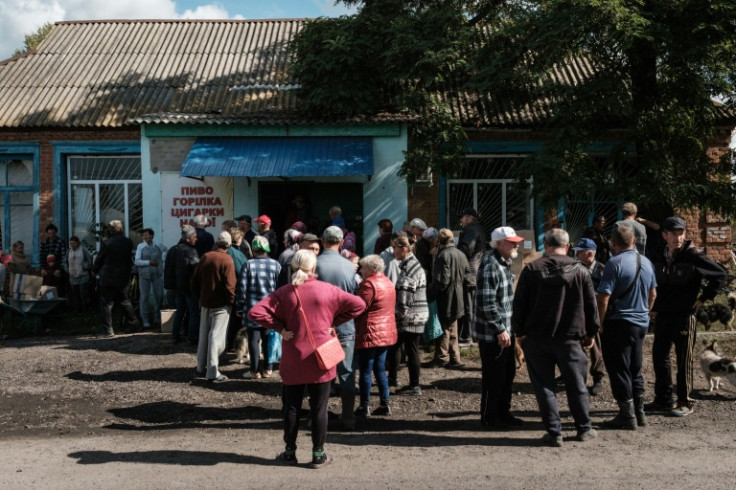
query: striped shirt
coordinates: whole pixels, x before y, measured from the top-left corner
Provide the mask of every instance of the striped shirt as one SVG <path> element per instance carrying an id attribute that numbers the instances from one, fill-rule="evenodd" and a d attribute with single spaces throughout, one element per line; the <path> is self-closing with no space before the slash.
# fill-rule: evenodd
<path id="1" fill-rule="evenodd" d="M 486 253 L 481 263 L 477 277 L 477 287 L 475 313 L 475 317 L 473 325 L 473 336 L 479 340 L 487 342 L 496 342 L 496 335 L 505 331 L 512 335 L 511 323 L 513 296 L 513 276 L 509 270 L 510 262 L 503 259 L 495 249 Z"/>
<path id="2" fill-rule="evenodd" d="M 261 255 L 255 257 L 244 264 L 239 275 L 236 292 L 236 310 L 242 312 L 243 320 L 243 325 L 252 328 L 260 328 L 259 325 L 247 319 L 247 312 L 261 300 L 266 297 L 277 288 L 278 277 L 281 270 L 281 265 L 275 260 L 270 258 L 266 255 Z"/>

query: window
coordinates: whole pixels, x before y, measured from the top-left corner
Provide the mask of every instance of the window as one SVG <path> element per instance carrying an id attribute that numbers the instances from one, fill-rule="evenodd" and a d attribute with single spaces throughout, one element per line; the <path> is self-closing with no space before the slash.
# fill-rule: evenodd
<path id="1" fill-rule="evenodd" d="M 37 186 L 34 174 L 34 162 L 32 157 L 15 157 L 2 155 L 0 159 L 0 249 L 9 250 L 13 242 L 22 241 L 26 244 L 26 253 L 30 253 L 36 248 L 34 232 L 38 225 L 37 215 L 34 211 L 34 201 L 37 194 Z"/>
<path id="2" fill-rule="evenodd" d="M 530 185 L 519 187 L 511 176 L 511 169 L 524 157 L 518 156 L 469 156 L 466 167 L 447 178 L 447 194 L 448 198 L 447 213 L 447 222 L 452 230 L 459 228 L 458 215 L 464 208 L 473 207 L 478 211 L 483 229 L 489 231 L 501 226 L 509 226 L 515 229 L 532 229 L 532 204 Z"/>
<path id="3" fill-rule="evenodd" d="M 141 165 L 139 156 L 69 156 L 67 159 L 69 207 L 68 211 L 70 236 L 77 236 L 85 247 L 91 250 L 98 250 L 97 234 L 101 225 L 105 225 L 115 219 L 122 221 L 125 233 L 137 244 L 141 241 L 139 233 L 143 226 Z"/>

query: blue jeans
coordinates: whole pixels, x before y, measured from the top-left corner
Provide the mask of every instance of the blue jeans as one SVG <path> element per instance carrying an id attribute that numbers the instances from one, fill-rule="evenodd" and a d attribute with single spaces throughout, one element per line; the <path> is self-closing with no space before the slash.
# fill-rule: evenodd
<path id="1" fill-rule="evenodd" d="M 265 328 L 254 328 L 248 327 L 247 330 L 249 345 L 250 365 L 251 363 L 250 372 L 260 372 L 260 349 L 261 340 L 263 345 L 265 364 L 265 370 L 273 370 L 273 364 L 268 362 L 268 353 L 270 349 L 269 341 L 270 340 Z"/>
<path id="2" fill-rule="evenodd" d="M 162 277 L 158 274 L 154 274 L 150 277 L 145 277 L 139 274 L 140 303 L 140 313 L 144 327 L 148 327 L 153 323 L 157 323 L 161 319 L 159 315 L 163 299 Z M 151 293 L 153 293 L 154 302 L 153 321 L 149 321 L 148 310 L 148 301 Z"/>
<path id="3" fill-rule="evenodd" d="M 338 339 L 345 353 L 345 358 L 341 363 L 337 364 L 337 377 L 340 381 L 341 391 L 344 394 L 355 394 L 355 372 L 354 355 L 355 337 L 354 333 L 346 334 L 337 333 Z"/>
<path id="4" fill-rule="evenodd" d="M 360 372 L 359 382 L 360 390 L 360 404 L 367 406 L 370 401 L 370 395 L 372 384 L 372 374 L 375 374 L 380 396 L 381 405 L 387 405 L 389 400 L 389 393 L 388 378 L 386 372 L 386 365 L 387 347 L 377 347 L 373 348 L 361 349 L 356 350 L 356 355 L 358 360 Z"/>
<path id="5" fill-rule="evenodd" d="M 190 342 L 194 342 L 198 341 L 199 331 L 199 319 L 200 315 L 199 305 L 193 296 L 188 292 L 176 291 L 176 302 L 177 310 L 174 319 L 174 325 L 172 329 L 172 334 L 175 339 L 181 338 L 181 329 L 183 326 L 185 317 L 187 321 L 187 336 Z"/>

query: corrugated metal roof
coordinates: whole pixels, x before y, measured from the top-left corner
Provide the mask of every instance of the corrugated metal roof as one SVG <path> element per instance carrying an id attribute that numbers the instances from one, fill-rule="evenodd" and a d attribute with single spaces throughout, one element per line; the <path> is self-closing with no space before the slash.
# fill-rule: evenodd
<path id="1" fill-rule="evenodd" d="M 339 120 L 305 119 L 296 113 L 298 81 L 289 79 L 287 44 L 305 24 L 305 19 L 280 20 L 171 20 L 83 21 L 57 23 L 38 50 L 0 62 L 0 128 L 109 128 L 147 124 L 295 124 L 380 123 L 409 121 L 417 117 L 409 114 L 383 114 Z M 490 95 L 447 90 L 442 96 L 465 127 L 544 127 L 550 120 L 554 105 L 547 99 L 516 105 Z M 548 75 L 565 84 L 577 84 L 593 75 L 594 69 L 586 59 L 578 58 Z M 733 113 L 718 105 L 715 112 L 723 119 L 734 119 Z"/>
<path id="2" fill-rule="evenodd" d="M 304 177 L 373 175 L 373 160 L 372 139 L 368 137 L 334 137 L 284 138 L 273 137 L 269 138 L 198 138 L 182 166 L 181 175 L 186 176 Z"/>

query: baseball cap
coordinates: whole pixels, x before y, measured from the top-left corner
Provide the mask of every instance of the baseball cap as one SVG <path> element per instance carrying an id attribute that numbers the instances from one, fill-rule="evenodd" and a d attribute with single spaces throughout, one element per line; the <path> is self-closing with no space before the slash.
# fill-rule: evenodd
<path id="1" fill-rule="evenodd" d="M 576 252 L 583 250 L 597 250 L 597 245 L 592 239 L 588 238 L 581 238 L 579 241 L 577 246 L 572 248 Z"/>
<path id="2" fill-rule="evenodd" d="M 683 219 L 678 217 L 673 216 L 666 218 L 663 222 L 662 227 L 665 231 L 684 230 L 686 229 L 686 225 Z"/>
<path id="3" fill-rule="evenodd" d="M 464 209 L 458 214 L 458 217 L 461 217 L 465 215 L 469 215 L 477 218 L 479 216 L 477 212 L 474 208 L 469 207 Z"/>
<path id="4" fill-rule="evenodd" d="M 517 235 L 514 229 L 510 227 L 500 227 L 493 230 L 491 234 L 491 241 L 498 241 L 507 240 L 511 242 L 520 242 L 524 241 L 524 238 Z"/>
<path id="5" fill-rule="evenodd" d="M 306 233 L 299 239 L 299 243 L 306 242 L 318 242 L 321 240 L 314 234 L 310 233 Z"/>
<path id="6" fill-rule="evenodd" d="M 251 216 L 247 215 L 241 215 L 237 217 L 236 216 L 235 221 L 244 221 L 248 223 L 248 224 L 252 224 L 252 220 Z"/>
<path id="7" fill-rule="evenodd" d="M 306 233 L 307 229 L 306 225 L 302 222 L 300 221 L 295 221 L 291 226 L 291 228 L 298 231 L 302 233 Z"/>
<path id="8" fill-rule="evenodd" d="M 264 223 L 270 225 L 271 223 L 271 219 L 266 215 L 262 215 L 257 218 L 253 220 L 256 222 Z"/>
<path id="9" fill-rule="evenodd" d="M 229 232 L 225 231 L 223 231 L 219 234 L 218 239 L 218 244 L 223 244 L 227 246 L 231 246 L 232 244 L 232 238 Z"/>
<path id="10" fill-rule="evenodd" d="M 422 219 L 418 218 L 413 218 L 410 223 L 410 227 L 416 227 L 420 229 L 420 230 L 424 230 L 428 229 L 426 224 Z"/>
<path id="11" fill-rule="evenodd" d="M 324 231 L 322 237 L 325 240 L 329 242 L 339 242 L 343 240 L 344 236 L 342 230 L 337 226 L 328 226 Z"/>
<path id="12" fill-rule="evenodd" d="M 268 240 L 266 237 L 260 235 L 255 237 L 254 237 L 251 243 L 251 246 L 254 251 L 262 251 L 268 253 L 270 252 L 270 248 Z"/>

